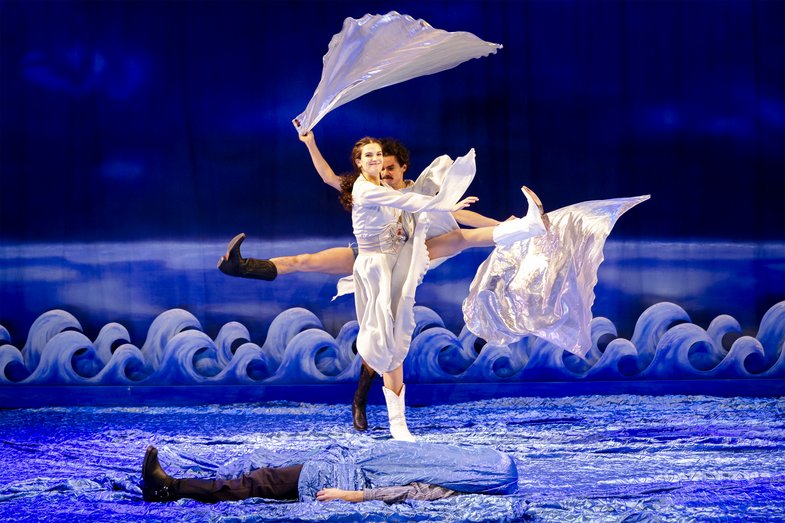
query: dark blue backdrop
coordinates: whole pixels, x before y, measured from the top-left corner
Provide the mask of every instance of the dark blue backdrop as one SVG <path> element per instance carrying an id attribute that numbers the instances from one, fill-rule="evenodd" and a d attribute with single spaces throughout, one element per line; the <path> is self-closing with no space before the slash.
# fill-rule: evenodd
<path id="1" fill-rule="evenodd" d="M 264 284 L 227 278 L 214 268 L 227 240 L 242 230 L 249 234 L 246 253 L 258 256 L 282 255 L 349 243 L 350 217 L 339 206 L 334 192 L 319 181 L 290 121 L 304 109 L 320 78 L 322 57 L 345 17 L 398 10 L 449 31 L 465 30 L 504 46 L 496 55 L 462 64 L 455 69 L 374 92 L 330 113 L 314 130 L 323 153 L 336 169 L 348 168 L 348 148 L 361 135 L 397 136 L 413 149 L 412 175 L 440 154 L 463 155 L 471 146 L 477 149 L 478 175 L 470 191 L 481 198 L 475 210 L 500 218 L 525 210 L 520 185 L 533 186 L 550 209 L 583 200 L 652 193 L 653 198 L 622 218 L 613 233 L 607 261 L 601 269 L 595 315 L 607 315 L 627 337 L 644 308 L 664 300 L 680 304 L 704 327 L 719 313 L 733 314 L 751 334 L 766 311 L 785 296 L 785 3 L 773 1 L 299 2 L 162 1 L 142 2 L 0 1 L 0 322 L 20 349 L 34 319 L 56 307 L 74 313 L 92 339 L 111 320 L 131 328 L 132 342 L 140 346 L 154 317 L 171 308 L 184 308 L 194 313 L 212 337 L 227 320 L 243 321 L 260 344 L 272 318 L 293 305 L 314 311 L 332 334 L 353 317 L 351 300 L 330 303 L 336 278 L 311 275 Z M 417 302 L 434 309 L 456 333 L 461 327 L 460 304 L 483 252 L 463 255 L 428 277 Z"/>
<path id="2" fill-rule="evenodd" d="M 458 155 L 477 147 L 479 174 L 471 191 L 482 198 L 476 210 L 499 217 L 522 211 L 521 183 L 534 187 L 551 208 L 586 199 L 653 193 L 653 200 L 621 221 L 616 236 L 683 238 L 782 239 L 785 230 L 784 3 L 744 0 L 721 2 L 544 1 L 540 2 L 4 2 L 0 3 L 2 142 L 0 197 L 0 239 L 28 241 L 225 238 L 240 230 L 266 238 L 349 233 L 349 219 L 315 175 L 290 122 L 306 105 L 319 79 L 322 55 L 345 17 L 398 10 L 447 30 L 465 30 L 505 46 L 496 56 L 472 61 L 450 71 L 382 90 L 332 112 L 315 130 L 322 149 L 335 168 L 348 168 L 347 149 L 359 135 L 395 135 L 411 146 L 416 173 L 438 154 Z"/>

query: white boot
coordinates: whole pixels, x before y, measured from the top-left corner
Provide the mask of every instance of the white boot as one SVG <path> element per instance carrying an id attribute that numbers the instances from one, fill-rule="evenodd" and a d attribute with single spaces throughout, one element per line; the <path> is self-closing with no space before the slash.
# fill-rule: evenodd
<path id="1" fill-rule="evenodd" d="M 400 394 L 396 395 L 393 391 L 383 386 L 383 392 L 386 401 L 391 434 L 393 439 L 405 441 L 414 442 L 415 438 L 410 433 L 407 426 L 405 416 L 405 384 L 401 390 Z"/>
<path id="2" fill-rule="evenodd" d="M 542 204 L 536 194 L 524 185 L 521 189 L 528 203 L 528 210 L 526 216 L 503 222 L 494 228 L 493 233 L 493 238 L 496 245 L 503 247 L 507 247 L 516 242 L 540 235 L 545 234 L 549 226 L 548 216 L 544 213 Z"/>

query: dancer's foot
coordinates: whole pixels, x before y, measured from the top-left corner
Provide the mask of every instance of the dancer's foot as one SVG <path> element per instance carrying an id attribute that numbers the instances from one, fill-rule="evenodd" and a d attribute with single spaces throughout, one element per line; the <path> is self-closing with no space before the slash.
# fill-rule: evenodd
<path id="1" fill-rule="evenodd" d="M 524 217 L 506 221 L 496 226 L 493 232 L 493 238 L 496 245 L 500 247 L 506 248 L 517 242 L 546 234 L 550 227 L 550 222 L 541 202 L 535 193 L 524 185 L 521 189 L 528 203 L 528 209 L 527 213 Z"/>
<path id="2" fill-rule="evenodd" d="M 229 242 L 226 253 L 219 259 L 217 267 L 222 272 L 228 275 L 235 276 L 240 276 L 240 264 L 243 259 L 240 252 L 240 247 L 246 237 L 245 233 L 241 233 L 237 235 Z"/>
<path id="3" fill-rule="evenodd" d="M 527 213 L 527 215 L 532 212 L 534 207 L 536 208 L 544 227 L 545 227 L 546 231 L 550 229 L 550 222 L 548 217 L 544 210 L 543 204 L 539 198 L 531 189 L 526 186 L 522 186 L 521 190 L 526 198 L 529 206 Z"/>
<path id="4" fill-rule="evenodd" d="M 143 499 L 150 502 L 169 501 L 176 499 L 172 486 L 174 482 L 174 478 L 170 477 L 162 468 L 158 460 L 158 451 L 154 446 L 150 445 L 147 449 L 142 466 L 142 471 L 143 483 L 142 487 Z"/>
<path id="5" fill-rule="evenodd" d="M 393 439 L 402 441 L 415 442 L 415 438 L 411 434 L 406 423 L 405 412 L 405 384 L 398 395 L 388 388 L 383 387 L 383 392 L 386 401 L 391 435 Z"/>
<path id="6" fill-rule="evenodd" d="M 217 266 L 220 271 L 227 275 L 232 276 L 271 281 L 277 277 L 277 268 L 273 262 L 265 259 L 243 258 L 240 251 L 241 245 L 246 238 L 245 233 L 240 233 L 229 242 L 226 254 L 219 259 Z"/>

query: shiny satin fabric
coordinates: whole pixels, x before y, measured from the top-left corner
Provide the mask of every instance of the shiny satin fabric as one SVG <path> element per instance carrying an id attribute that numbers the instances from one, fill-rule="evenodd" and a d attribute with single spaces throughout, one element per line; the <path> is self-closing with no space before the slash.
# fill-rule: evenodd
<path id="1" fill-rule="evenodd" d="M 464 319 L 468 330 L 492 344 L 507 345 L 513 343 L 528 335 L 534 335 L 581 357 L 591 348 L 590 325 L 598 267 L 604 259 L 603 250 L 604 244 L 618 218 L 626 211 L 650 197 L 644 196 L 582 202 L 547 213 L 551 223 L 548 234 L 515 243 L 506 248 L 497 247 L 479 268 L 463 303 Z"/>
<path id="2" fill-rule="evenodd" d="M 469 32 L 449 32 L 434 28 L 424 21 L 392 11 L 384 15 L 366 15 L 359 19 L 346 18 L 341 32 L 333 36 L 323 59 L 323 70 L 321 79 L 305 110 L 293 120 L 295 127 L 300 134 L 306 134 L 330 111 L 369 92 L 414 78 L 450 69 L 470 59 L 482 57 L 494 53 L 503 46 L 481 40 Z"/>
<path id="3" fill-rule="evenodd" d="M 0 461 L 4 466 L 0 487 L 0 522 L 44 521 L 48 523 L 92 521 L 121 521 L 174 523 L 216 521 L 273 522 L 294 521 L 305 523 L 361 521 L 475 522 L 546 521 L 556 522 L 617 521 L 680 523 L 687 521 L 785 521 L 785 424 L 785 397 L 721 397 L 744 390 L 759 395 L 759 385 L 738 380 L 718 380 L 717 395 L 582 395 L 559 397 L 540 396 L 464 402 L 495 383 L 475 384 L 468 395 L 447 387 L 439 404 L 408 409 L 407 420 L 423 442 L 454 445 L 459 442 L 502 450 L 514 458 L 518 475 L 517 490 L 509 496 L 461 495 L 435 502 L 410 502 L 389 506 L 382 503 L 307 502 L 291 503 L 260 499 L 207 504 L 185 499 L 171 503 L 144 503 L 139 485 L 142 460 L 147 445 L 157 445 L 163 468 L 174 477 L 233 478 L 261 466 L 283 466 L 321 459 L 325 449 L 341 444 L 356 456 L 386 436 L 386 406 L 373 404 L 367 407 L 372 430 L 361 434 L 352 429 L 350 410 L 340 400 L 346 393 L 310 393 L 321 401 L 334 397 L 336 404 L 282 402 L 176 407 L 163 404 L 178 393 L 153 398 L 159 406 L 0 409 Z M 555 396 L 587 390 L 558 382 L 547 389 Z"/>

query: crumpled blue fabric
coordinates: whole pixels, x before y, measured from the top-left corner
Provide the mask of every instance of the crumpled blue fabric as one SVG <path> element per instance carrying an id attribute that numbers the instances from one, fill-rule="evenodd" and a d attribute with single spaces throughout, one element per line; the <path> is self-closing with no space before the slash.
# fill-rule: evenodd
<path id="1" fill-rule="evenodd" d="M 295 503 L 258 498 L 211 504 L 185 499 L 170 503 L 144 503 L 140 487 L 142 458 L 148 445 L 157 445 L 163 468 L 173 476 L 211 478 L 229 462 L 261 465 L 318 456 L 335 443 L 351 448 L 356 456 L 388 435 L 386 425 L 359 434 L 351 428 L 351 412 L 345 405 L 299 404 L 288 402 L 187 407 L 53 407 L 29 409 L 0 409 L 0 462 L 5 466 L 0 481 L 0 521 L 45 521 L 49 523 L 85 521 L 227 522 L 266 523 L 293 521 L 307 523 L 362 521 L 411 521 L 441 523 L 533 521 L 654 521 L 668 523 L 694 521 L 785 521 L 785 423 L 785 397 L 729 397 L 690 395 L 582 395 L 578 396 L 506 398 L 408 409 L 407 419 L 420 440 L 452 446 L 457 440 L 500 449 L 514 457 L 519 475 L 517 491 L 505 496 L 466 494 L 432 502 L 413 500 L 391 506 L 379 501 L 360 503 L 306 501 Z M 368 405 L 369 420 L 386 419 L 386 406 Z M 549 389 L 554 396 L 575 389 L 563 382 Z M 754 382 L 744 389 L 727 381 L 724 392 L 752 390 Z"/>
<path id="2" fill-rule="evenodd" d="M 373 487 L 405 485 L 416 481 L 441 486 L 463 493 L 508 494 L 515 491 L 518 478 L 517 471 L 513 458 L 490 447 L 448 445 L 435 443 L 388 440 L 368 450 L 359 458 L 358 463 Z"/>
<path id="3" fill-rule="evenodd" d="M 323 488 L 331 487 L 349 490 L 405 485 L 415 482 L 419 482 L 442 486 L 462 493 L 510 494 L 516 490 L 518 478 L 516 465 L 512 457 L 489 447 L 482 447 L 421 442 L 410 442 L 387 440 L 364 449 L 354 449 L 337 445 L 329 447 L 312 459 L 305 462 L 301 473 L 298 487 L 301 501 L 314 499 L 317 492 Z"/>
<path id="4" fill-rule="evenodd" d="M 314 500 L 318 491 L 329 487 L 347 490 L 362 490 L 366 485 L 366 480 L 361 470 L 356 464 L 353 450 L 339 445 L 334 445 L 321 452 L 314 458 L 305 462 L 301 471 L 298 486 L 300 501 Z"/>

